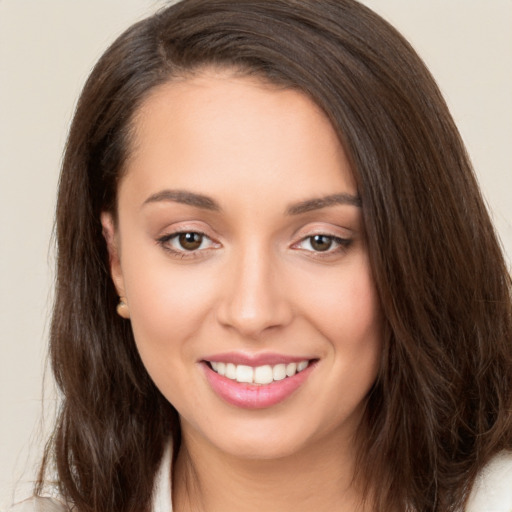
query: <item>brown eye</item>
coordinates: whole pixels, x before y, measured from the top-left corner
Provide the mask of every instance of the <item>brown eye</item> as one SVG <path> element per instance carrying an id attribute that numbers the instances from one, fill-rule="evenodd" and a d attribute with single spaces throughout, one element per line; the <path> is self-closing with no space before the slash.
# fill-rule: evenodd
<path id="1" fill-rule="evenodd" d="M 333 238 L 329 236 L 323 235 L 317 235 L 310 237 L 310 242 L 312 249 L 319 252 L 323 252 L 329 250 L 332 246 L 333 242 Z"/>
<path id="2" fill-rule="evenodd" d="M 202 244 L 203 240 L 203 235 L 199 233 L 189 232 L 187 233 L 182 233 L 178 235 L 178 240 L 179 244 L 184 250 L 189 251 L 193 251 L 199 249 Z"/>

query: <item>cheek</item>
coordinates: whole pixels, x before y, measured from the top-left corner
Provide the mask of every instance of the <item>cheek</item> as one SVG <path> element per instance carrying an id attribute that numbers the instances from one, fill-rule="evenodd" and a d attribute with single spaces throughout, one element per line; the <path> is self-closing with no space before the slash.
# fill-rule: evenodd
<path id="1" fill-rule="evenodd" d="M 163 263 L 153 262 L 142 271 L 137 265 L 126 265 L 127 289 L 132 327 L 137 348 L 145 368 L 155 384 L 167 399 L 180 411 L 196 405 L 198 399 L 193 390 L 195 389 L 193 371 L 198 355 L 197 341 L 203 337 L 199 332 L 208 327 L 211 314 L 211 305 L 214 301 L 214 284 L 196 271 L 193 278 L 186 266 L 174 265 L 165 260 Z"/>
<path id="2" fill-rule="evenodd" d="M 370 348 L 377 350 L 382 334 L 382 318 L 380 306 L 368 263 L 363 260 L 346 267 L 337 276 L 327 275 L 323 281 L 317 282 L 315 286 L 310 285 L 302 295 L 304 300 L 309 303 L 308 308 L 310 319 L 331 343 L 337 349 L 358 351 Z"/>
<path id="3" fill-rule="evenodd" d="M 364 261 L 344 270 L 339 278 L 326 281 L 320 293 L 319 287 L 315 287 L 309 296 L 309 319 L 328 342 L 326 350 L 329 368 L 330 388 L 333 394 L 321 399 L 326 407 L 329 400 L 340 404 L 340 414 L 344 414 L 352 408 L 356 408 L 364 399 L 377 377 L 380 365 L 382 352 L 383 323 L 380 305 L 368 264 Z M 339 401 L 339 390 L 343 390 L 344 400 Z"/>
<path id="4" fill-rule="evenodd" d="M 123 270 L 126 292 L 129 304 L 132 327 L 139 351 L 145 361 L 152 358 L 169 359 L 178 351 L 182 352 L 194 348 L 182 342 L 195 338 L 195 334 L 204 326 L 211 310 L 211 304 L 214 303 L 215 285 L 207 268 L 202 271 L 195 269 L 193 274 L 188 266 L 169 261 L 167 255 L 148 258 L 140 253 L 132 253 L 129 260 L 123 262 Z M 144 265 L 139 264 L 144 261 Z"/>

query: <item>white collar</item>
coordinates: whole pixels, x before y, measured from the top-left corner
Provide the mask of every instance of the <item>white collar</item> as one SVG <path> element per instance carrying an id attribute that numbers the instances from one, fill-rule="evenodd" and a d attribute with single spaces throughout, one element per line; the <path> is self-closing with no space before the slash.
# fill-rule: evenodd
<path id="1" fill-rule="evenodd" d="M 171 485 L 171 463 L 172 453 L 171 444 L 170 442 L 164 453 L 163 458 L 156 476 L 153 494 L 153 501 L 152 512 L 172 512 Z"/>
<path id="2" fill-rule="evenodd" d="M 495 456 L 492 460 L 482 471 L 474 486 L 465 512 L 479 512 L 483 510 L 487 512 L 507 512 L 512 509 L 512 452 L 505 451 Z M 155 481 L 152 512 L 172 512 L 171 475 L 171 463 L 172 455 L 171 442 L 164 453 Z"/>
<path id="3" fill-rule="evenodd" d="M 512 451 L 503 451 L 494 457 L 487 466 L 483 468 L 474 485 L 467 505 L 466 512 L 508 512 L 512 510 Z"/>
<path id="4" fill-rule="evenodd" d="M 467 505 L 466 512 L 512 512 L 512 451 L 504 451 L 493 458 L 489 464 L 484 468 L 476 481 Z M 156 475 L 153 493 L 153 501 L 152 512 L 172 512 L 171 483 L 171 465 L 172 453 L 171 442 L 165 451 L 158 471 Z M 15 506 L 10 512 L 63 512 L 70 509 L 54 496 L 53 499 L 49 497 L 34 497 Z M 47 485 L 45 495 L 52 496 Z"/>

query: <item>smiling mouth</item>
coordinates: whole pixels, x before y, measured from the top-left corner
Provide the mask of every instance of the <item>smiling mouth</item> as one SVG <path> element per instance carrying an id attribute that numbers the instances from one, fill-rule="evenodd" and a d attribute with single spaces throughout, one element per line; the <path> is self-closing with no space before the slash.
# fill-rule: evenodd
<path id="1" fill-rule="evenodd" d="M 266 385 L 289 378 L 305 370 L 314 360 L 303 360 L 296 363 L 293 362 L 285 364 L 265 365 L 254 367 L 240 364 L 238 365 L 231 363 L 206 361 L 209 367 L 216 373 L 222 376 L 239 383 L 262 385 Z"/>

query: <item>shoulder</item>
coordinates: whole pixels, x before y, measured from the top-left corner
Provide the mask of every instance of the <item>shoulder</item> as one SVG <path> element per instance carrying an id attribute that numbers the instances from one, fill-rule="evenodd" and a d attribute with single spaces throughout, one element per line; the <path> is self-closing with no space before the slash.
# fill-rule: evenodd
<path id="1" fill-rule="evenodd" d="M 33 497 L 26 500 L 15 505 L 7 511 L 10 512 L 68 512 L 70 509 L 65 505 L 61 502 L 57 500 L 52 498 L 40 497 Z"/>
<path id="2" fill-rule="evenodd" d="M 58 485 L 54 481 L 45 483 L 44 490 L 45 497 L 41 496 L 34 496 L 11 507 L 7 512 L 67 512 L 76 511 L 76 508 L 65 504 L 60 497 L 58 490 Z M 158 471 L 156 475 L 153 493 L 153 505 L 152 512 L 172 512 L 171 485 L 171 480 L 170 476 L 172 455 L 172 447 L 170 442 L 167 448 L 166 448 Z"/>
<path id="3" fill-rule="evenodd" d="M 508 451 L 500 454 L 493 458 L 489 464 L 483 469 L 476 481 L 467 505 L 466 512 L 512 512 L 512 452 Z"/>

